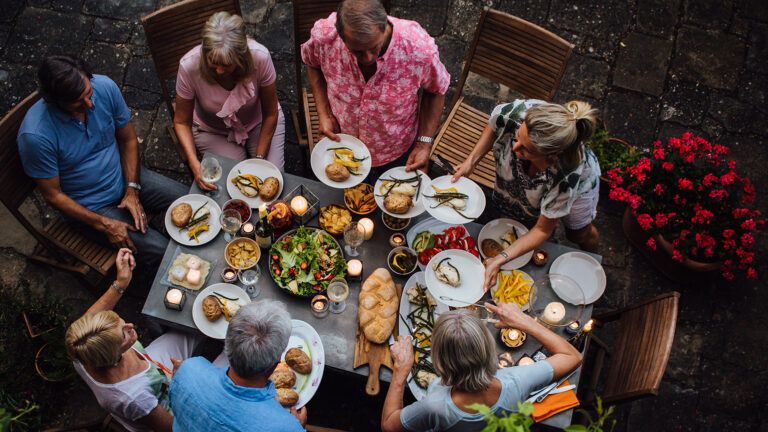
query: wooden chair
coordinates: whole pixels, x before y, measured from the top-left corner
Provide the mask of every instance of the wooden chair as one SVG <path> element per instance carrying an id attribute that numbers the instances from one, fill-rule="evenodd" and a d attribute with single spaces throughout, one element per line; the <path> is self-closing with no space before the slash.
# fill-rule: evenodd
<path id="1" fill-rule="evenodd" d="M 161 87 L 162 98 L 167 107 L 171 120 L 167 128 L 173 142 L 182 158 L 186 162 L 184 154 L 172 125 L 175 108 L 174 100 L 171 95 L 175 93 L 175 89 L 168 89 L 169 80 L 175 80 L 178 70 L 180 59 L 191 49 L 201 43 L 201 33 L 204 25 L 213 13 L 224 11 L 234 14 L 241 15 L 239 0 L 186 0 L 161 9 L 141 18 L 149 49 Z"/>
<path id="2" fill-rule="evenodd" d="M 443 156 L 454 164 L 462 163 L 473 149 L 488 121 L 489 115 L 465 103 L 462 91 L 470 72 L 506 86 L 528 98 L 551 100 L 557 91 L 573 47 L 570 43 L 547 30 L 520 18 L 486 7 L 481 15 L 473 42 L 467 56 L 451 105 L 451 109 L 436 138 L 432 151 Z M 485 186 L 494 187 L 496 169 L 492 152 L 488 152 L 475 169 L 471 179 Z"/>
<path id="3" fill-rule="evenodd" d="M 593 332 L 590 336 L 590 344 L 597 347 L 591 378 L 588 384 L 586 402 L 591 402 L 594 398 L 602 368 L 606 355 L 610 356 L 609 370 L 603 388 L 601 397 L 604 403 L 617 403 L 630 401 L 644 396 L 657 395 L 669 358 L 674 338 L 680 293 L 670 292 L 622 309 L 594 316 L 595 321 L 601 324 L 618 320 L 620 325 L 611 349 Z"/>
<path id="4" fill-rule="evenodd" d="M 27 258 L 74 273 L 88 281 L 94 288 L 99 287 L 113 267 L 115 260 L 115 251 L 85 238 L 62 217 L 58 217 L 42 228 L 35 225 L 20 210 L 21 206 L 34 190 L 37 184 L 24 173 L 18 150 L 16 136 L 26 112 L 39 98 L 38 92 L 34 92 L 12 109 L 0 122 L 0 164 L 3 168 L 0 172 L 0 200 L 14 217 L 38 242 L 34 252 Z"/>
<path id="5" fill-rule="evenodd" d="M 302 71 L 303 65 L 300 52 L 301 44 L 309 40 L 312 27 L 317 20 L 327 17 L 338 8 L 339 0 L 293 0 L 294 21 L 294 43 L 295 77 L 297 93 L 301 98 L 301 113 L 292 113 L 294 126 L 301 145 L 308 145 L 310 152 L 319 139 L 318 127 L 319 122 L 314 98 L 311 89 L 304 87 L 302 80 Z M 299 120 L 299 116 L 303 117 L 306 130 L 306 137 L 301 136 Z M 381 1 L 387 11 L 390 11 L 389 0 Z"/>

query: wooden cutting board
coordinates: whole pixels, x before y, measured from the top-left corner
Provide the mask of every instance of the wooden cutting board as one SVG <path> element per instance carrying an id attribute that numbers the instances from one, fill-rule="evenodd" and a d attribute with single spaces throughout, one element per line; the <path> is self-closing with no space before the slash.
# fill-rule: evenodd
<path id="1" fill-rule="evenodd" d="M 377 395 L 380 390 L 380 382 L 379 378 L 380 372 L 380 367 L 383 365 L 393 370 L 392 358 L 388 342 L 378 344 L 370 342 L 365 336 L 358 326 L 356 336 L 356 340 L 353 364 L 353 368 L 357 368 L 368 363 L 369 369 L 369 374 L 366 386 L 366 393 L 371 396 Z M 403 286 L 400 284 L 396 284 L 396 289 L 398 297 L 398 305 Z M 396 321 L 394 328 L 394 334 L 396 338 L 398 326 Z"/>

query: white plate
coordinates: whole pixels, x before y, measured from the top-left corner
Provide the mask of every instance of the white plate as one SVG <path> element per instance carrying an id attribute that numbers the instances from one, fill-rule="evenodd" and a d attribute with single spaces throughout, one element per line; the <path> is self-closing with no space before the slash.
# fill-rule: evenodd
<path id="1" fill-rule="evenodd" d="M 404 166 L 393 168 L 385 172 L 376 182 L 374 186 L 374 196 L 377 204 L 380 209 L 391 216 L 399 218 L 413 218 L 423 213 L 425 209 L 423 204 L 424 200 L 421 193 L 431 180 L 425 173 L 420 170 L 410 172 L 406 172 Z M 417 173 L 422 176 L 422 180 L 420 189 L 417 194 L 413 197 L 413 205 L 405 214 L 396 214 L 388 211 L 384 206 L 384 198 L 381 194 L 380 189 L 382 184 L 382 180 L 386 180 L 391 178 L 398 179 L 404 179 L 414 177 Z"/>
<path id="2" fill-rule="evenodd" d="M 484 294 L 483 288 L 485 268 L 479 258 L 463 250 L 453 249 L 442 251 L 433 257 L 427 265 L 425 279 L 428 289 L 436 301 L 455 307 L 465 307 L 478 301 Z M 459 270 L 461 284 L 457 287 L 446 284 L 438 280 L 432 267 L 434 263 L 438 263 L 445 258 L 451 258 L 451 264 Z M 441 299 L 440 296 L 448 296 L 456 301 L 450 301 Z"/>
<path id="3" fill-rule="evenodd" d="M 257 209 L 263 204 L 269 204 L 278 199 L 281 195 L 283 191 L 284 181 L 281 172 L 275 165 L 268 161 L 263 159 L 247 159 L 236 164 L 230 171 L 226 181 L 227 191 L 230 197 L 243 200 L 253 209 Z M 258 196 L 254 197 L 248 197 L 243 194 L 231 180 L 240 174 L 252 174 L 260 178 L 262 181 L 269 177 L 276 177 L 280 183 L 278 192 L 271 201 L 265 201 Z"/>
<path id="4" fill-rule="evenodd" d="M 408 301 L 407 290 L 416 285 L 417 283 L 426 286 L 425 277 L 425 272 L 417 272 L 411 276 L 404 286 L 403 292 L 400 299 L 399 312 L 405 320 L 408 320 L 408 325 L 412 325 L 408 318 L 412 304 Z M 418 386 L 412 378 L 412 374 L 409 373 L 409 377 L 407 381 L 409 389 L 413 395 L 417 400 L 421 400 L 426 394 L 426 390 Z M 448 306 L 442 303 L 437 302 L 434 312 L 435 316 L 435 321 L 440 314 L 449 311 Z M 402 319 L 398 319 L 399 324 L 398 329 L 399 335 L 410 335 L 410 331 Z"/>
<path id="5" fill-rule="evenodd" d="M 410 228 L 406 235 L 406 239 L 408 246 L 412 248 L 413 242 L 417 234 L 424 231 L 429 231 L 436 235 L 441 233 L 447 228 L 455 226 L 455 224 L 451 224 L 439 221 L 431 217 L 421 221 Z M 421 270 L 425 270 L 426 266 L 417 261 L 417 264 Z"/>
<path id="6" fill-rule="evenodd" d="M 606 285 L 606 275 L 600 263 L 592 257 L 583 252 L 574 251 L 576 252 L 568 252 L 558 257 L 552 264 L 549 271 L 550 273 L 566 275 L 576 281 L 583 292 L 585 301 L 584 303 L 578 298 L 572 295 L 568 292 L 557 288 L 557 284 L 552 286 L 558 296 L 572 304 L 591 304 L 598 300 L 604 292 Z"/>
<path id="7" fill-rule="evenodd" d="M 340 142 L 333 141 L 326 137 L 320 140 L 315 146 L 311 154 L 310 161 L 313 172 L 320 181 L 329 186 L 334 188 L 343 189 L 353 187 L 362 182 L 368 175 L 371 169 L 371 156 L 370 152 L 365 144 L 354 136 L 343 134 L 336 134 L 340 137 Z M 349 147 L 354 153 L 355 157 L 360 158 L 365 158 L 359 170 L 360 175 L 350 175 L 349 178 L 342 182 L 336 182 L 328 178 L 325 172 L 325 167 L 333 161 L 333 152 L 327 149 L 335 147 Z"/>
<path id="8" fill-rule="evenodd" d="M 235 285 L 226 283 L 219 283 L 208 286 L 198 293 L 193 304 L 192 314 L 193 316 L 193 321 L 198 329 L 207 336 L 216 339 L 224 339 L 229 323 L 222 315 L 219 319 L 214 322 L 209 321 L 205 316 L 202 309 L 202 303 L 203 299 L 214 292 L 216 292 L 230 298 L 237 298 L 240 305 L 245 305 L 251 302 L 249 296 L 239 287 Z"/>
<path id="9" fill-rule="evenodd" d="M 515 228 L 520 237 L 525 234 L 530 230 L 521 223 L 511 219 L 501 218 L 488 222 L 480 231 L 477 242 L 480 253 L 483 258 L 487 258 L 483 252 L 481 247 L 482 241 L 489 238 L 494 240 L 501 244 L 500 238 L 507 232 Z M 534 251 L 532 250 L 527 253 L 516 258 L 504 264 L 501 268 L 504 270 L 511 270 L 518 269 L 524 266 L 529 262 L 533 255 Z"/>
<path id="10" fill-rule="evenodd" d="M 187 246 L 197 246 L 202 245 L 214 239 L 221 229 L 219 219 L 221 212 L 219 205 L 211 198 L 203 195 L 195 194 L 189 194 L 179 198 L 170 205 L 165 216 L 165 224 L 166 230 L 171 238 L 178 243 Z M 208 203 L 208 208 L 210 212 L 209 225 L 209 230 L 202 233 L 197 236 L 198 242 L 189 238 L 186 230 L 181 231 L 172 223 L 171 218 L 172 209 L 182 203 L 187 203 L 192 206 L 193 212 L 202 206 L 203 204 Z"/>
<path id="11" fill-rule="evenodd" d="M 528 281 L 531 285 L 531 289 L 533 289 L 534 279 L 527 273 L 520 270 L 516 270 L 522 274 L 523 279 Z M 496 282 L 490 289 L 491 294 L 491 298 L 493 298 L 498 288 L 498 275 Z M 529 294 L 529 302 L 521 307 L 522 311 L 527 311 L 530 307 L 531 299 Z M 515 270 L 507 271 L 502 270 L 500 273 L 504 272 L 505 273 L 510 273 Z"/>
<path id="12" fill-rule="evenodd" d="M 451 175 L 446 175 L 435 179 L 425 187 L 422 188 L 422 194 L 425 195 L 424 204 L 425 209 L 430 215 L 443 222 L 454 224 L 465 224 L 472 221 L 481 215 L 485 208 L 486 202 L 485 196 L 482 189 L 473 181 L 464 177 L 460 177 L 456 183 L 451 183 Z M 454 187 L 461 193 L 467 194 L 468 196 L 466 209 L 460 212 L 471 219 L 468 219 L 460 215 L 452 208 L 446 205 L 442 205 L 432 208 L 438 202 L 434 199 L 430 198 L 426 198 L 427 195 L 431 196 L 436 192 L 431 186 L 443 189 Z"/>
<path id="13" fill-rule="evenodd" d="M 312 369 L 309 375 L 301 374 L 295 371 L 296 377 L 296 383 L 293 388 L 299 395 L 299 398 L 295 406 L 297 410 L 306 405 L 312 398 L 316 392 L 320 384 L 323 375 L 325 363 L 324 348 L 321 340 L 315 329 L 307 323 L 293 318 L 292 323 L 292 331 L 288 345 L 281 356 L 281 361 L 284 361 L 285 352 L 292 348 L 298 348 L 305 352 L 310 357 L 312 364 Z"/>

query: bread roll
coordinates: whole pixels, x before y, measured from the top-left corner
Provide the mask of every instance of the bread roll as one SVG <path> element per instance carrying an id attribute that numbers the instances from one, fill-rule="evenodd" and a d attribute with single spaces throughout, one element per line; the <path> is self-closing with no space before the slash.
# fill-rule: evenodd
<path id="1" fill-rule="evenodd" d="M 363 283 L 359 297 L 359 324 L 366 338 L 373 343 L 384 343 L 390 335 L 395 325 L 398 307 L 398 298 L 394 282 L 388 270 L 379 267 Z"/>
<path id="2" fill-rule="evenodd" d="M 291 348 L 286 352 L 285 357 L 285 361 L 289 367 L 293 369 L 297 372 L 303 374 L 309 374 L 312 369 L 312 364 L 311 360 L 307 354 L 302 350 L 298 348 Z"/>
<path id="3" fill-rule="evenodd" d="M 191 219 L 193 210 L 190 204 L 186 203 L 181 203 L 173 208 L 171 211 L 171 219 L 173 224 L 178 227 L 185 227 Z"/>
<path id="4" fill-rule="evenodd" d="M 290 407 L 296 404 L 298 401 L 299 396 L 297 392 L 291 389 L 287 388 L 277 388 L 277 396 L 276 398 L 281 405 L 285 407 Z"/>
<path id="5" fill-rule="evenodd" d="M 291 370 L 287 368 L 281 368 L 275 370 L 269 378 L 274 383 L 276 388 L 291 388 L 295 385 L 296 381 L 296 377 L 295 373 Z"/>

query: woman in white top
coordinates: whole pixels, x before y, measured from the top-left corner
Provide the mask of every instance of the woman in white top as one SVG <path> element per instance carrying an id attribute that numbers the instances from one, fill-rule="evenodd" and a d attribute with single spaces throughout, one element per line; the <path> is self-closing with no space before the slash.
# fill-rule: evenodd
<path id="1" fill-rule="evenodd" d="M 127 323 L 111 310 L 120 298 L 130 282 L 136 262 L 129 249 L 123 248 L 118 251 L 116 262 L 117 279 L 97 301 L 87 310 L 85 314 L 70 326 L 65 337 L 65 344 L 77 372 L 91 389 L 101 406 L 109 412 L 129 431 L 171 431 L 173 420 L 167 404 L 167 390 L 173 370 L 183 359 L 189 358 L 200 338 L 176 333 L 168 333 L 158 338 L 145 349 L 138 340 L 134 325 Z"/>

